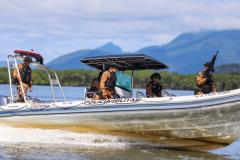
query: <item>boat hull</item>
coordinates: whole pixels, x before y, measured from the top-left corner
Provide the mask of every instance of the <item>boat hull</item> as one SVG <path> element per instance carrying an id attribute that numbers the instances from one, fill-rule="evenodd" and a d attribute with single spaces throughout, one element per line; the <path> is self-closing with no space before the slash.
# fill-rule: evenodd
<path id="1" fill-rule="evenodd" d="M 32 110 L 21 109 L 14 112 L 8 111 L 3 112 L 0 116 L 1 123 L 13 125 L 19 127 L 28 127 L 51 128 L 65 129 L 80 132 L 90 132 L 110 134 L 125 136 L 138 139 L 150 141 L 166 147 L 176 147 L 196 149 L 211 149 L 221 147 L 229 144 L 239 138 L 240 134 L 240 122 L 239 118 L 240 112 L 240 90 L 230 92 L 220 93 L 214 95 L 196 96 L 175 98 L 173 97 L 167 97 L 155 99 L 129 99 L 128 101 L 112 103 L 111 101 L 107 103 L 88 101 L 84 101 L 73 103 L 71 107 L 60 107 L 36 108 Z"/>

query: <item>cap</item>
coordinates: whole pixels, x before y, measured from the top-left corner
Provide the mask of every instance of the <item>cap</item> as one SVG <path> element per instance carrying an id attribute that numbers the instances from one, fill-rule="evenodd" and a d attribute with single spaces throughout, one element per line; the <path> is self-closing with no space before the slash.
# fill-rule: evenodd
<path id="1" fill-rule="evenodd" d="M 112 63 L 110 66 L 110 67 L 118 69 L 119 67 L 120 66 L 115 63 Z"/>
<path id="2" fill-rule="evenodd" d="M 32 58 L 30 56 L 26 56 L 24 59 L 24 61 L 27 61 L 32 62 Z"/>
<path id="3" fill-rule="evenodd" d="M 159 73 L 155 73 L 153 74 L 152 74 L 150 78 L 153 79 L 153 78 L 157 78 L 161 79 L 161 75 Z"/>

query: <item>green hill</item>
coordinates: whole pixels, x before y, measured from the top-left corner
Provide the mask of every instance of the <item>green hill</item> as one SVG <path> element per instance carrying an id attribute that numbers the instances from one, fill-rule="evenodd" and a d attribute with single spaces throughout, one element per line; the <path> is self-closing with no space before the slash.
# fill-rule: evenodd
<path id="1" fill-rule="evenodd" d="M 216 67 L 215 71 L 216 69 L 216 73 L 221 73 L 219 74 L 226 73 L 240 73 L 240 64 L 225 64 L 227 65 L 223 65 Z"/>

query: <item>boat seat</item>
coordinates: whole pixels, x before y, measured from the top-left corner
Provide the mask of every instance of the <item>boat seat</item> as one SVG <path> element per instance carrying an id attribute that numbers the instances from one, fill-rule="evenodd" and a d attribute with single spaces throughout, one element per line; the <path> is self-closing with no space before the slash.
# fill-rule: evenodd
<path id="1" fill-rule="evenodd" d="M 7 105 L 9 100 L 8 101 L 8 97 L 4 96 L 1 96 L 0 94 L 0 106 L 2 106 Z"/>
<path id="2" fill-rule="evenodd" d="M 125 89 L 122 87 L 116 86 L 115 89 L 117 95 L 119 95 L 119 98 L 132 98 L 132 94 L 131 91 L 129 91 Z"/>
<path id="3" fill-rule="evenodd" d="M 85 98 L 93 98 L 94 97 L 96 93 L 89 90 L 91 89 L 86 87 L 84 93 Z"/>

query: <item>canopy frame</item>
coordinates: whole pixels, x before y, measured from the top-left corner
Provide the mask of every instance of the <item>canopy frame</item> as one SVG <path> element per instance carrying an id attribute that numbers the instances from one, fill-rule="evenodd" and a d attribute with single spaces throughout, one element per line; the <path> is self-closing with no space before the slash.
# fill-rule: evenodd
<path id="1" fill-rule="evenodd" d="M 140 70 L 153 69 L 157 70 L 162 69 L 168 69 L 168 66 L 165 64 L 149 56 L 142 54 L 125 54 L 120 55 L 109 55 L 105 56 L 87 57 L 82 59 L 81 62 L 96 69 L 103 70 L 110 67 L 112 64 L 116 64 L 118 66 L 118 70 L 120 71 L 133 70 Z"/>
<path id="2" fill-rule="evenodd" d="M 168 66 L 165 64 L 149 56 L 142 54 L 123 54 L 121 55 L 109 55 L 103 56 L 87 57 L 80 60 L 82 63 L 87 64 L 87 65 L 99 70 L 105 70 L 107 69 L 113 64 L 118 66 L 118 70 L 120 71 L 124 71 L 131 70 L 132 87 L 133 87 L 134 75 L 134 71 L 137 70 L 141 70 L 152 69 L 157 70 L 164 69 L 168 69 Z M 131 90 L 131 95 L 133 95 L 133 93 Z"/>

